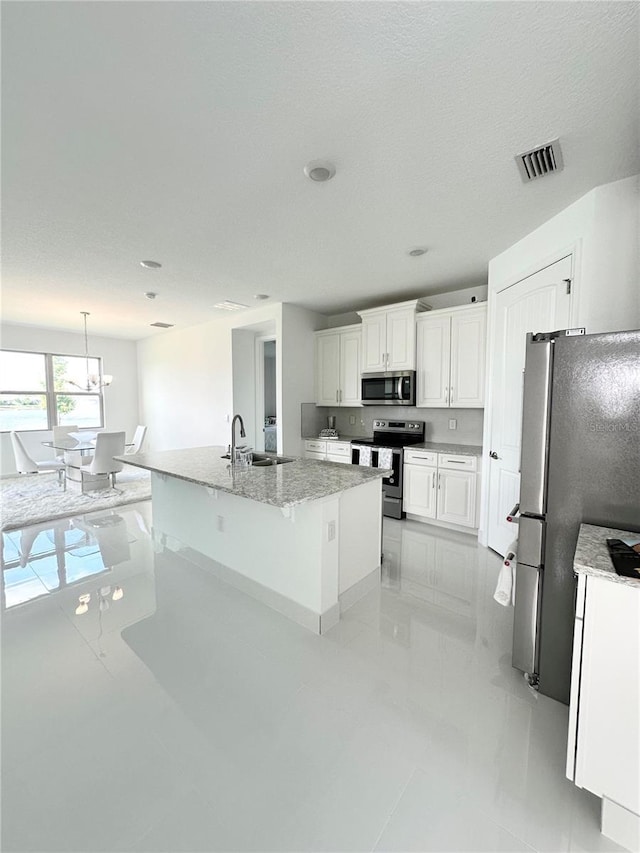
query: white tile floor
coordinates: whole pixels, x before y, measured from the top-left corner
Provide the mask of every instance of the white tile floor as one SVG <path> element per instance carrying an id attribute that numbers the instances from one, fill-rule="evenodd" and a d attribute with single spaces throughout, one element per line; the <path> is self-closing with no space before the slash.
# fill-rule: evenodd
<path id="1" fill-rule="evenodd" d="M 226 850 L 611 851 L 621 849 L 599 834 L 599 801 L 564 779 L 567 708 L 531 691 L 510 665 L 511 612 L 492 601 L 500 560 L 468 538 L 413 523 L 385 521 L 383 588 L 357 603 L 328 636 L 316 637 L 173 554 L 154 554 L 149 537 L 150 503 L 144 503 L 91 517 L 41 527 L 31 544 L 28 530 L 4 535 L 2 850 L 9 851 L 192 851 Z M 89 593 L 88 611 L 76 615 L 80 595 Z M 124 597 L 112 600 L 117 585 Z"/>

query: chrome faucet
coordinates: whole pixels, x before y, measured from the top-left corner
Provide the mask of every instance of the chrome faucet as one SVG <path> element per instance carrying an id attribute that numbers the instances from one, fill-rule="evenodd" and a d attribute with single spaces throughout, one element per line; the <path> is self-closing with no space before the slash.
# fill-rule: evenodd
<path id="1" fill-rule="evenodd" d="M 245 439 L 246 435 L 242 418 L 239 414 L 235 414 L 232 420 L 231 429 L 231 466 L 235 465 L 236 450 L 235 431 L 236 421 L 239 421 L 240 425 L 240 437 Z"/>

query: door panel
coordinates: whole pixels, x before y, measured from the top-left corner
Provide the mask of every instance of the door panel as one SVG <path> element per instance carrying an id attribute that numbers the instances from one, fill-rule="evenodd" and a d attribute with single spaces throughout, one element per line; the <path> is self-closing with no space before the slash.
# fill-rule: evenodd
<path id="1" fill-rule="evenodd" d="M 386 350 L 388 354 L 388 370 L 415 370 L 415 310 L 403 308 L 387 312 L 387 332 Z"/>
<path id="2" fill-rule="evenodd" d="M 486 306 L 452 315 L 451 324 L 450 406 L 457 407 L 482 408 L 484 404 L 486 345 Z"/>
<path id="3" fill-rule="evenodd" d="M 417 325 L 417 393 L 416 406 L 421 407 L 448 407 L 448 391 L 450 371 L 450 332 L 451 320 L 450 315 L 431 318 L 419 318 Z"/>
<path id="4" fill-rule="evenodd" d="M 361 406 L 360 398 L 361 378 L 361 347 L 362 333 L 360 329 L 356 331 L 341 334 L 341 356 L 340 360 L 341 380 L 341 398 L 340 405 L 345 406 Z"/>
<path id="5" fill-rule="evenodd" d="M 450 523 L 471 527 L 475 526 L 476 481 L 477 477 L 475 473 L 439 470 L 438 477 L 437 518 Z"/>
<path id="6" fill-rule="evenodd" d="M 495 299 L 496 306 L 490 346 L 491 358 L 491 432 L 488 445 L 498 458 L 490 458 L 488 523 L 487 536 L 489 546 L 503 556 L 514 536 L 514 527 L 506 522 L 506 517 L 516 501 L 505 500 L 507 491 L 513 493 L 514 481 L 519 483 L 523 375 L 525 356 L 526 334 L 565 328 L 569 326 L 571 296 L 567 294 L 566 279 L 571 278 L 572 259 L 570 255 L 497 293 Z"/>
<path id="7" fill-rule="evenodd" d="M 404 465 L 404 511 L 428 518 L 436 518 L 436 487 L 437 469 L 425 466 Z"/>
<path id="8" fill-rule="evenodd" d="M 378 372 L 386 370 L 386 313 L 362 316 L 362 346 L 363 372 Z"/>
<path id="9" fill-rule="evenodd" d="M 315 360 L 316 372 L 316 405 L 335 406 L 338 402 L 338 393 L 340 377 L 340 334 L 316 335 L 316 356 Z"/>

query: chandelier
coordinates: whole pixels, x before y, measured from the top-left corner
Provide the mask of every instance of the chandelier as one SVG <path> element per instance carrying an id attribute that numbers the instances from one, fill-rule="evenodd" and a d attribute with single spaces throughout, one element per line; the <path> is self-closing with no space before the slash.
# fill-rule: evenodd
<path id="1" fill-rule="evenodd" d="M 82 384 L 75 382 L 72 380 L 68 380 L 69 384 L 73 385 L 89 392 L 95 391 L 103 387 L 109 386 L 113 380 L 113 376 L 106 374 L 91 373 L 89 366 L 89 350 L 88 343 L 87 320 L 90 312 L 82 311 L 84 323 L 85 356 L 86 362 L 86 383 Z"/>

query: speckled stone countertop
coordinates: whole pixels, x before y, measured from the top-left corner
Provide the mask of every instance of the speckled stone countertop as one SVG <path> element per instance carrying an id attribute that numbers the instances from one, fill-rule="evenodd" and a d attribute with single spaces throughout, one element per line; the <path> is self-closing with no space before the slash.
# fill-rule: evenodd
<path id="1" fill-rule="evenodd" d="M 231 470 L 229 460 L 220 457 L 227 451 L 225 447 L 206 447 L 167 451 L 132 454 L 119 458 L 127 464 L 264 503 L 279 507 L 290 507 L 338 493 L 375 479 L 380 479 L 390 473 L 385 469 L 364 467 L 297 458 L 293 462 L 265 467 L 251 467 Z"/>
<path id="2" fill-rule="evenodd" d="M 460 455 L 481 457 L 483 452 L 482 446 L 456 444 L 433 442 L 424 442 L 419 444 L 411 445 L 409 449 L 421 449 L 441 453 Z"/>
<path id="3" fill-rule="evenodd" d="M 605 578 L 612 581 L 640 588 L 640 578 L 637 580 L 617 574 L 610 559 L 606 542 L 607 538 L 623 539 L 629 537 L 640 539 L 640 533 L 586 524 L 581 524 L 574 559 L 574 572 L 578 574 L 585 574 Z"/>

